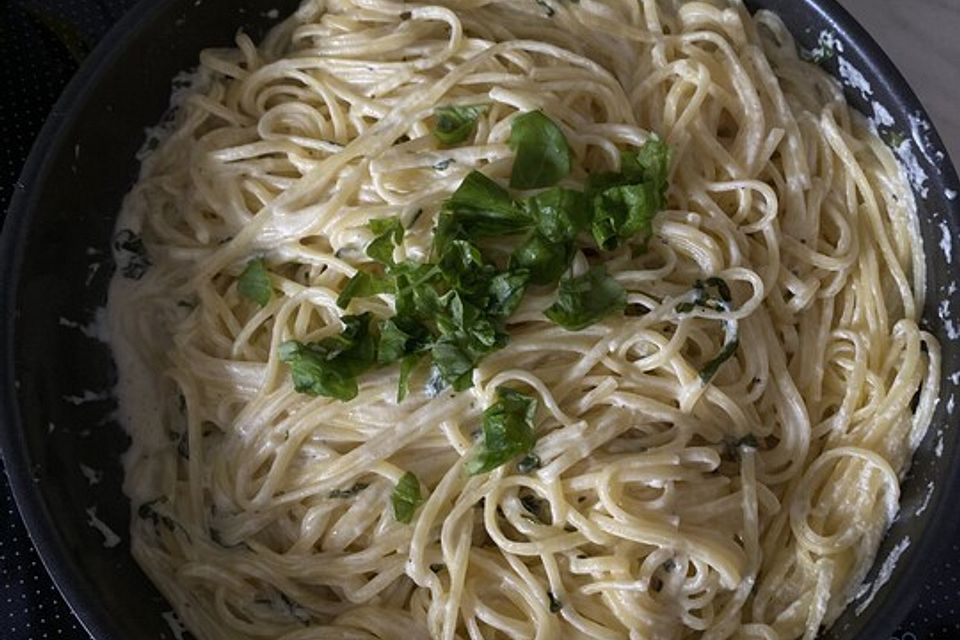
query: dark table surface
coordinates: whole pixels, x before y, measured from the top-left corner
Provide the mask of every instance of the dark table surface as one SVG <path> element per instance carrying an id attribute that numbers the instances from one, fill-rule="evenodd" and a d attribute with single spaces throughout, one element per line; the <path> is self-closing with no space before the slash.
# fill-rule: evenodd
<path id="1" fill-rule="evenodd" d="M 55 100 L 80 63 L 114 22 L 134 4 L 136 0 L 0 0 L 0 90 L 3 96 L 0 111 L 0 211 L 5 212 L 12 189 L 31 146 Z M 0 474 L 0 637 L 4 640 L 40 640 L 44 639 L 89 640 L 87 635 L 59 594 L 42 565 L 25 530 L 9 491 L 5 474 Z M 960 544 L 953 544 L 951 557 L 944 557 L 918 595 L 918 603 L 897 632 L 889 640 L 944 640 L 960 638 Z"/>

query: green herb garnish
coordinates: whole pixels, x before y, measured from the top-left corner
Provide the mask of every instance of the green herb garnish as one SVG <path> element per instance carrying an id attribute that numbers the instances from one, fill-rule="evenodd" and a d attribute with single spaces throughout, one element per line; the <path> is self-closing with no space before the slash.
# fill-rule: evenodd
<path id="1" fill-rule="evenodd" d="M 538 231 L 543 237 L 551 242 L 566 242 L 574 240 L 580 232 L 588 226 L 591 220 L 591 203 L 585 193 L 576 190 L 554 187 L 529 198 L 523 202 L 524 208 L 535 222 Z"/>
<path id="2" fill-rule="evenodd" d="M 449 146 L 464 142 L 473 132 L 477 119 L 489 109 L 489 105 L 481 104 L 475 105 L 437 107 L 434 111 L 436 121 L 432 133 L 443 145 Z"/>
<path id="3" fill-rule="evenodd" d="M 656 213 L 664 207 L 669 165 L 669 147 L 654 137 L 636 152 L 621 154 L 621 172 L 592 175 L 588 191 L 592 194 L 594 209 L 590 229 L 596 243 L 601 249 L 612 250 L 624 242 L 637 236 L 643 243 L 652 233 L 652 220 Z"/>
<path id="4" fill-rule="evenodd" d="M 697 281 L 687 300 L 679 303 L 674 308 L 679 313 L 689 313 L 699 308 L 716 312 L 728 312 L 732 310 L 732 293 L 726 281 L 718 277 L 712 277 L 702 281 Z M 722 365 L 726 361 L 735 354 L 739 346 L 739 328 L 736 320 L 724 320 L 724 343 L 717 355 L 704 365 L 698 374 L 704 384 L 708 384 Z"/>
<path id="5" fill-rule="evenodd" d="M 391 266 L 395 264 L 393 257 L 394 250 L 402 241 L 404 234 L 404 229 L 399 218 L 389 218 L 385 219 L 373 219 L 367 224 L 376 235 L 375 239 L 368 245 L 366 251 L 367 255 L 383 265 Z"/>
<path id="6" fill-rule="evenodd" d="M 613 277 L 608 274 L 604 266 L 595 266 L 582 276 L 561 279 L 557 301 L 544 313 L 548 318 L 567 329 L 573 331 L 580 330 L 594 323 L 609 314 L 623 310 L 626 305 L 626 294 L 624 289 Z"/>
<path id="7" fill-rule="evenodd" d="M 345 316 L 341 319 L 346 327 L 341 334 L 313 343 L 303 343 L 296 341 L 288 341 L 281 344 L 279 350 L 279 358 L 290 366 L 295 389 L 299 392 L 315 396 L 325 396 L 345 401 L 353 398 L 358 394 L 357 377 L 371 367 L 376 362 L 376 342 L 370 331 L 371 313 L 365 313 L 359 316 Z"/>
<path id="8" fill-rule="evenodd" d="M 541 111 L 533 111 L 517 116 L 512 123 L 509 144 L 516 152 L 516 156 L 511 174 L 510 187 L 520 189 L 528 189 L 552 186 L 568 175 L 571 168 L 571 153 L 562 129 Z"/>
<path id="9" fill-rule="evenodd" d="M 395 487 L 391 497 L 391 501 L 394 515 L 399 522 L 406 523 L 410 523 L 416 510 L 423 501 L 420 484 L 416 475 L 408 471 L 401 478 Z"/>
<path id="10" fill-rule="evenodd" d="M 249 261 L 238 279 L 237 290 L 240 295 L 257 303 L 261 307 L 267 306 L 272 295 L 272 286 L 264 260 L 259 258 Z"/>
<path id="11" fill-rule="evenodd" d="M 347 308 L 353 299 L 383 294 L 393 296 L 394 316 L 375 320 L 368 314 L 344 317 L 342 334 L 309 344 L 292 341 L 281 344 L 280 359 L 289 365 L 296 390 L 347 401 L 357 395 L 358 376 L 374 366 L 399 365 L 397 402 L 405 397 L 416 369 L 429 371 L 425 389 L 434 395 L 447 386 L 457 391 L 469 388 L 477 363 L 509 342 L 506 324 L 531 286 L 557 287 L 557 300 L 545 313 L 550 320 L 572 331 L 581 329 L 625 307 L 625 290 L 599 265 L 579 277 L 565 277 L 579 248 L 593 236 L 599 249 L 609 249 L 631 240 L 645 243 L 651 232 L 651 219 L 665 201 L 669 151 L 657 138 L 637 150 L 622 152 L 620 171 L 592 175 L 584 191 L 550 186 L 570 173 L 570 151 L 561 129 L 540 111 L 518 115 L 513 122 L 510 143 L 517 153 L 510 185 L 521 188 L 550 187 L 518 201 L 508 189 L 478 171 L 471 171 L 441 207 L 435 228 L 429 261 L 395 260 L 396 249 L 403 244 L 405 230 L 399 218 L 374 219 L 368 223 L 374 237 L 365 250 L 371 261 L 346 282 L 337 299 L 338 307 Z M 481 467 L 510 449 L 497 444 L 493 434 L 494 445 L 475 466 Z M 470 113 L 438 112 L 450 133 L 459 129 L 452 120 Z M 495 241 L 518 235 L 506 245 Z"/>
<path id="12" fill-rule="evenodd" d="M 497 389 L 498 400 L 483 413 L 483 440 L 476 454 L 466 465 L 466 472 L 471 475 L 486 473 L 508 462 L 516 457 L 531 452 L 536 440 L 533 423 L 538 402 L 532 397 L 504 386 Z"/>

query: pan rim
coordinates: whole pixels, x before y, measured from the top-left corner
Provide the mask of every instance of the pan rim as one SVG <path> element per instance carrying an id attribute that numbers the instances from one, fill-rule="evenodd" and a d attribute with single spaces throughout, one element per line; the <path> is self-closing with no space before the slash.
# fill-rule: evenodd
<path id="1" fill-rule="evenodd" d="M 31 460 L 24 435 L 17 397 L 15 359 L 18 287 L 27 235 L 34 219 L 41 191 L 48 177 L 58 148 L 64 144 L 65 135 L 77 121 L 85 103 L 131 44 L 176 0 L 140 0 L 107 32 L 64 89 L 43 126 L 14 187 L 0 239 L 0 307 L 3 359 L 0 369 L 0 449 L 14 499 L 42 563 L 73 612 L 90 635 L 99 640 L 118 640 L 123 637 L 117 624 L 87 586 L 91 582 L 78 567 L 57 529 L 42 495 L 33 479 Z M 960 446 L 953 445 L 952 471 L 938 479 L 947 484 L 928 507 L 928 524 L 904 558 L 911 561 L 900 576 L 873 604 L 870 618 L 859 617 L 856 637 L 871 638 L 890 632 L 906 615 L 920 594 L 913 587 L 950 545 L 960 524 L 960 511 L 949 508 L 960 499 Z M 876 76 L 896 89 L 894 93 L 912 113 L 918 113 L 932 123 L 928 138 L 934 148 L 945 152 L 942 173 L 934 180 L 955 191 L 960 191 L 960 180 L 936 129 L 912 88 L 876 41 L 836 0 L 803 0 L 804 11 L 821 16 L 860 51 Z M 949 203 L 945 215 L 956 223 L 960 218 L 960 201 Z"/>

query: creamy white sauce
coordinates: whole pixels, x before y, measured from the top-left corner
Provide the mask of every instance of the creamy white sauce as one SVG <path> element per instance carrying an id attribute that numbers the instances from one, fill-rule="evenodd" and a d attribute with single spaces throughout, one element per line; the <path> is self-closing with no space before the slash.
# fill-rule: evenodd
<path id="1" fill-rule="evenodd" d="M 858 91 L 864 99 L 868 99 L 873 93 L 872 87 L 870 83 L 865 77 L 862 72 L 842 56 L 838 58 L 838 68 L 841 78 L 844 84 Z"/>
<path id="2" fill-rule="evenodd" d="M 915 515 L 919 515 L 923 513 L 927 508 L 931 499 L 935 489 L 935 485 L 933 481 L 927 482 L 927 489 L 922 501 L 915 511 Z"/>
<path id="3" fill-rule="evenodd" d="M 112 391 L 100 391 L 84 390 L 81 395 L 63 395 L 62 398 L 63 401 L 76 406 L 92 402 L 107 400 L 113 397 Z"/>
<path id="4" fill-rule="evenodd" d="M 872 583 L 866 582 L 864 584 L 857 593 L 857 598 L 861 598 L 866 593 L 866 598 L 855 606 L 855 612 L 858 616 L 864 612 L 869 606 L 873 599 L 879 591 L 889 580 L 899 560 L 902 555 L 910 545 L 911 541 L 909 537 L 905 537 L 896 544 L 882 564 L 876 578 Z"/>
<path id="5" fill-rule="evenodd" d="M 929 188 L 927 184 L 929 177 L 919 161 L 914 150 L 914 145 L 910 139 L 905 139 L 893 150 L 898 158 L 902 168 L 911 186 L 922 198 L 926 198 L 929 193 Z"/>
<path id="6" fill-rule="evenodd" d="M 86 509 L 88 520 L 88 525 L 96 529 L 103 535 L 104 539 L 103 546 L 107 548 L 112 548 L 116 546 L 121 542 L 121 538 L 105 523 L 96 516 L 96 507 L 93 506 Z"/>

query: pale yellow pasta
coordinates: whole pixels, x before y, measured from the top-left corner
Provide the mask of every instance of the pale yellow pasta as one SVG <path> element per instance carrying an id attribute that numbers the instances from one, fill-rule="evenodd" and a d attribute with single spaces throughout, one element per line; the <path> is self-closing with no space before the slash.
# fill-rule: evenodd
<path id="1" fill-rule="evenodd" d="M 123 418 L 133 438 L 126 462 L 133 554 L 199 639 L 553 639 L 812 638 L 839 615 L 864 577 L 898 505 L 899 479 L 937 403 L 940 347 L 919 325 L 925 265 L 910 191 L 889 151 L 848 107 L 835 80 L 800 58 L 789 32 L 770 12 L 751 16 L 737 0 L 443 0 L 435 5 L 368 0 L 310 0 L 257 45 L 240 33 L 236 49 L 204 51 L 194 82 L 176 95 L 177 110 L 126 201 L 118 226 L 142 237 L 151 263 L 140 281 L 116 276 L 108 305 Z M 673 149 L 669 191 L 646 251 L 618 250 L 602 256 L 635 310 L 571 333 L 544 318 L 554 293 L 533 289 L 509 322 L 510 344 L 481 361 L 468 391 L 431 393 L 420 383 L 398 404 L 396 366 L 365 373 L 357 399 L 347 402 L 297 393 L 276 351 L 283 340 L 315 340 L 340 332 L 337 292 L 365 261 L 370 219 L 399 216 L 408 230 L 400 254 L 426 260 L 439 207 L 474 168 L 506 185 L 515 155 L 507 144 L 514 116 L 540 108 L 563 129 L 575 158 L 569 184 L 582 184 L 589 172 L 618 169 L 619 152 L 658 136 Z M 513 463 L 474 477 L 464 472 L 482 415 L 502 384 L 535 395 L 538 468 L 522 474 Z M 436 106 L 488 103 L 468 141 L 446 149 L 430 134 Z M 715 276 L 729 282 L 735 300 L 728 311 L 677 311 L 697 280 Z M 275 293 L 263 309 L 238 294 L 236 277 L 256 255 L 268 262 Z M 407 470 L 417 474 L 426 497 L 409 525 L 394 519 L 389 495 Z M 739 348 L 707 384 L 698 373 L 730 330 L 739 332 Z M 352 311 L 391 316 L 391 295 L 354 300 Z M 538 499 L 546 515 L 531 517 L 524 504 Z"/>

